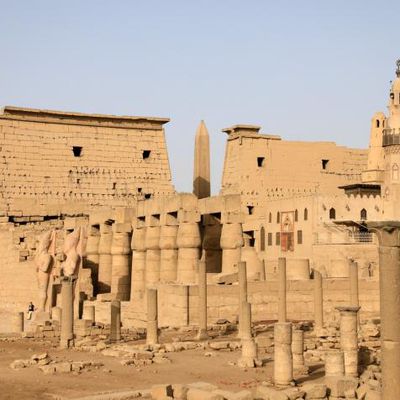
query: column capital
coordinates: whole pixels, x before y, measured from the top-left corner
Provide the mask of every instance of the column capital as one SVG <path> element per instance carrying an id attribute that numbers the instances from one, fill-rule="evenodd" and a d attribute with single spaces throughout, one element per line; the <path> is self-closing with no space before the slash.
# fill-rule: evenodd
<path id="1" fill-rule="evenodd" d="M 367 222 L 367 227 L 369 231 L 375 233 L 378 238 L 380 246 L 395 247 L 400 247 L 400 221 L 375 221 L 371 222 Z"/>

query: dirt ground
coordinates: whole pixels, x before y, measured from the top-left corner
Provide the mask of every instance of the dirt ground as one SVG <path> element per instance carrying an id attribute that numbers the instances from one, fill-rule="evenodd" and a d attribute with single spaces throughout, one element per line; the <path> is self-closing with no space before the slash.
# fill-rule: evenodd
<path id="1" fill-rule="evenodd" d="M 0 341 L 0 399 L 54 399 L 55 395 L 67 398 L 73 398 L 103 392 L 150 388 L 153 384 L 176 383 L 188 383 L 200 381 L 208 382 L 216 385 L 223 389 L 234 391 L 255 387 L 258 382 L 271 380 L 273 361 L 267 361 L 264 367 L 244 370 L 228 363 L 237 361 L 240 356 L 240 350 L 230 352 L 226 351 L 215 352 L 217 356 L 205 357 L 206 350 L 198 349 L 179 352 L 167 353 L 167 357 L 171 360 L 172 364 L 153 364 L 139 368 L 132 366 L 122 366 L 118 358 L 105 356 L 100 353 L 93 353 L 74 350 L 59 350 L 57 341 L 47 341 L 36 339 L 19 339 L 13 342 L 5 341 Z M 9 367 L 10 363 L 17 359 L 26 359 L 37 353 L 46 352 L 56 361 L 101 361 L 105 366 L 84 370 L 80 373 L 59 373 L 52 375 L 46 375 L 36 366 L 15 370 Z M 313 368 L 312 374 L 305 378 L 297 377 L 300 381 L 318 379 L 322 372 L 317 368 Z M 260 358 L 268 358 L 265 354 Z"/>

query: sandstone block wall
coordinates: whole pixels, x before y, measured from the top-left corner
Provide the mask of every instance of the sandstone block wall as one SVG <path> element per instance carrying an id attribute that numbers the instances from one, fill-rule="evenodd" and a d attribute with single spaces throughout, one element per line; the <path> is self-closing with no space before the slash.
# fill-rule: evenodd
<path id="1" fill-rule="evenodd" d="M 101 115 L 72 113 L 5 107 L 0 115 L 0 182 L 2 189 L 2 197 L 0 201 L 0 211 L 4 215 L 18 216 L 25 215 L 39 215 L 78 214 L 98 206 L 130 206 L 139 198 L 174 192 L 172 184 L 163 126 L 169 119 L 138 117 L 121 117 Z"/>

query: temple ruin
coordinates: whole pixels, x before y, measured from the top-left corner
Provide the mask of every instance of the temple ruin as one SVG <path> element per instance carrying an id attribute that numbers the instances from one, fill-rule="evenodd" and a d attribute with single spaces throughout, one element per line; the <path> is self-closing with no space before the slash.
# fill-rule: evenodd
<path id="1" fill-rule="evenodd" d="M 178 193 L 173 187 L 164 130 L 167 118 L 102 115 L 5 107 L 0 115 L 1 158 L 0 241 L 4 250 L 0 261 L 0 330 L 4 337 L 52 338 L 63 351 L 101 351 L 106 355 L 122 358 L 126 365 L 145 367 L 153 363 L 169 363 L 168 353 L 197 349 L 235 352 L 235 368 L 264 370 L 269 362 L 273 369 L 251 388 L 230 394 L 209 384 L 161 385 L 136 393 L 148 399 L 339 399 L 400 400 L 400 327 L 399 210 L 396 205 L 400 195 L 400 60 L 389 93 L 388 117 L 380 111 L 371 118 L 370 147 L 366 150 L 346 148 L 331 142 L 287 141 L 276 135 L 262 133 L 259 126 L 238 124 L 222 130 L 227 140 L 220 194 L 211 196 L 209 132 L 202 120 L 195 135 L 193 193 Z M 41 362 L 39 358 L 26 365 L 22 359 L 12 365 L 14 369 L 41 365 L 44 373 L 57 374 L 57 362 Z M 30 300 L 36 307 L 30 320 L 26 312 Z M 323 377 L 312 374 L 319 367 Z M 186 340 L 177 332 L 187 332 Z"/>

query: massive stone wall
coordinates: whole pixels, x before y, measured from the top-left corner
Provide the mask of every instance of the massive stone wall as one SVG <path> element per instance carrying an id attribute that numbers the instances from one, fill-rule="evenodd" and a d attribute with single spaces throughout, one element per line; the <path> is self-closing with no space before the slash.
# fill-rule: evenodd
<path id="1" fill-rule="evenodd" d="M 169 119 L 140 117 L 122 117 L 102 115 L 72 113 L 5 107 L 0 115 L 0 153 L 1 157 L 0 180 L 1 189 L 0 212 L 9 216 L 36 215 L 79 214 L 100 206 L 126 206 L 134 204 L 136 199 L 174 192 L 172 184 L 163 126 Z"/>
<path id="2" fill-rule="evenodd" d="M 242 195 L 246 204 L 251 205 L 256 208 L 264 205 L 267 200 L 288 198 L 293 196 L 317 193 L 330 194 L 339 193 L 338 186 L 359 182 L 361 178 L 361 172 L 366 168 L 368 151 L 343 147 L 331 142 L 312 142 L 286 141 L 277 136 L 258 134 L 260 127 L 239 125 L 225 130 L 228 135 L 222 181 L 221 193 L 226 194 L 236 193 Z"/>

